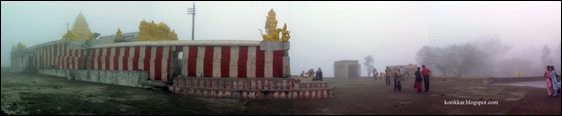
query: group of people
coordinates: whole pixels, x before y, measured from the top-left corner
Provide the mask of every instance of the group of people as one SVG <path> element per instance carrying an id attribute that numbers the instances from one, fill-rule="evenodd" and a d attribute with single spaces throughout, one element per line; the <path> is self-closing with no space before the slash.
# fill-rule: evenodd
<path id="1" fill-rule="evenodd" d="M 429 90 L 429 80 L 431 73 L 431 71 L 423 65 L 422 64 L 422 68 L 418 67 L 415 73 L 416 78 L 415 79 L 414 88 L 417 89 L 418 93 L 421 93 L 422 89 L 422 82 L 424 83 L 423 85 L 425 85 L 425 91 L 423 92 L 428 92 Z M 386 67 L 385 74 L 386 72 L 385 78 L 387 87 L 388 86 L 392 85 L 390 83 L 391 76 L 393 76 L 394 84 L 394 91 L 401 91 L 402 89 L 401 81 L 404 80 L 405 72 L 405 70 L 401 68 L 395 68 L 394 71 L 390 71 L 392 70 L 388 67 Z"/>
<path id="2" fill-rule="evenodd" d="M 547 91 L 547 95 L 550 96 L 556 97 L 560 92 L 558 83 L 560 82 L 559 75 L 557 75 L 556 70 L 555 72 L 554 66 L 546 66 L 546 70 L 544 74 L 545 80 L 546 78 Z"/>
<path id="3" fill-rule="evenodd" d="M 308 77 L 313 79 L 313 81 L 322 81 L 323 79 L 323 75 L 322 71 L 320 67 L 317 68 L 319 69 L 315 72 L 313 69 L 309 69 L 305 74 L 305 71 L 302 71 L 302 74 L 301 72 L 300 77 L 305 77 L 305 75 Z M 313 77 L 315 78 L 312 78 Z"/>

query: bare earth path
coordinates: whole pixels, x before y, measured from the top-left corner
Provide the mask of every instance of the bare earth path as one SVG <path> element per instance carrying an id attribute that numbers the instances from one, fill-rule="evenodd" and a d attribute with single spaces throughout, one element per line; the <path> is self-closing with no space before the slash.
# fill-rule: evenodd
<path id="1" fill-rule="evenodd" d="M 560 108 L 561 108 L 560 97 L 547 97 L 545 89 L 541 88 L 511 86 L 503 85 L 486 85 L 474 83 L 450 82 L 432 82 L 430 93 L 416 93 L 413 88 L 413 83 L 409 81 L 403 82 L 403 92 L 394 92 L 391 86 L 384 86 L 384 82 L 365 78 L 353 80 L 346 80 L 326 79 L 330 87 L 336 87 L 333 98 L 320 100 L 249 100 L 206 98 L 172 94 L 166 91 L 127 87 L 70 80 L 64 78 L 32 74 L 12 74 L 2 70 L 1 86 L 2 98 L 1 106 L 3 113 L 12 114 L 71 114 L 118 114 L 127 115 L 150 114 L 179 114 L 194 115 L 217 114 L 249 114 L 286 115 L 307 114 L 311 115 L 380 114 L 441 114 L 445 115 L 468 114 L 536 114 L 561 115 Z M 477 100 L 498 101 L 498 105 L 479 106 L 465 105 L 444 105 L 444 100 Z"/>

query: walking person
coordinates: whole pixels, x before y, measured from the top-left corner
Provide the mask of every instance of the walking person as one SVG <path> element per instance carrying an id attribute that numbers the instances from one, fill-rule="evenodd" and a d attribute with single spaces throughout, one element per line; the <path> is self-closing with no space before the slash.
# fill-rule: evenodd
<path id="1" fill-rule="evenodd" d="M 394 76 L 394 91 L 399 90 L 397 91 L 401 91 L 401 75 L 399 73 L 400 69 L 396 68 L 395 67 Z"/>
<path id="2" fill-rule="evenodd" d="M 420 71 L 420 67 L 417 67 L 417 70 L 415 72 L 415 79 L 414 88 L 417 89 L 418 93 L 421 93 L 422 89 L 422 79 L 423 81 L 422 76 Z"/>
<path id="3" fill-rule="evenodd" d="M 422 69 L 421 74 L 422 74 L 425 87 L 425 91 L 423 92 L 428 92 L 429 90 L 429 80 L 431 73 L 431 71 L 424 66 L 426 65 L 422 65 Z"/>
<path id="4" fill-rule="evenodd" d="M 552 96 L 553 94 L 553 89 L 552 82 L 550 77 L 550 73 L 551 69 L 550 69 L 551 67 L 550 66 L 546 66 L 546 70 L 544 74 L 546 84 L 547 88 L 546 86 L 547 90 L 547 94 L 548 96 Z"/>
<path id="5" fill-rule="evenodd" d="M 373 69 L 373 74 L 374 80 L 377 80 L 377 74 L 378 74 L 376 69 L 374 67 Z"/>
<path id="6" fill-rule="evenodd" d="M 390 86 L 390 77 L 391 73 L 389 67 L 387 66 L 385 70 L 385 78 L 386 86 Z"/>
<path id="7" fill-rule="evenodd" d="M 558 94 L 558 84 L 557 84 L 558 82 L 556 77 L 557 77 L 555 69 L 554 71 L 554 66 L 549 66 L 551 67 L 550 70 L 551 68 L 550 72 L 550 76 L 552 85 L 552 88 L 553 92 L 552 90 L 553 95 L 552 96 L 556 97 Z"/>

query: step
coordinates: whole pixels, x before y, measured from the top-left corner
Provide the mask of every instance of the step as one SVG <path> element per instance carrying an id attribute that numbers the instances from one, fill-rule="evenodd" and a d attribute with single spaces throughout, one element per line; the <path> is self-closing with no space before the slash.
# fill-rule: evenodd
<path id="1" fill-rule="evenodd" d="M 141 82 L 141 85 L 147 86 L 158 87 L 168 87 L 169 85 L 164 82 L 160 81 L 148 80 Z"/>
<path id="2" fill-rule="evenodd" d="M 280 90 L 300 88 L 328 88 L 328 83 L 317 82 L 315 83 L 297 83 L 294 79 L 288 78 L 282 78 L 284 79 L 278 78 L 212 78 L 190 77 L 179 77 L 174 79 L 173 85 L 177 86 L 188 87 L 213 88 L 228 89 L 250 89 L 271 90 L 275 90 L 280 89 Z"/>
<path id="3" fill-rule="evenodd" d="M 169 90 L 173 93 L 187 95 L 191 95 L 211 97 L 229 98 L 250 99 L 324 99 L 332 97 L 332 89 L 305 89 L 283 90 L 263 90 L 241 89 L 236 90 L 234 89 L 222 89 L 200 88 L 180 87 L 178 86 L 170 86 Z"/>

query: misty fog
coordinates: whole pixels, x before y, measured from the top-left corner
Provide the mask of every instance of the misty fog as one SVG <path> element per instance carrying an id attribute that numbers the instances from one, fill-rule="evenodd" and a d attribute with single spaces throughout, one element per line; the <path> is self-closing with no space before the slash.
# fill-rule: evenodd
<path id="1" fill-rule="evenodd" d="M 407 1 L 393 2 L 389 1 L 319 2 L 302 2 L 298 1 L 284 2 L 256 2 L 252 1 L 237 2 L 197 1 L 197 13 L 195 19 L 195 40 L 262 40 L 258 30 L 264 28 L 264 23 L 269 9 L 274 9 L 277 15 L 278 25 L 286 24 L 291 33 L 291 46 L 289 52 L 292 76 L 306 70 L 321 67 L 326 77 L 334 77 L 333 61 L 344 60 L 358 60 L 363 64 L 365 56 L 372 55 L 374 60 L 374 68 L 381 71 L 388 65 L 439 63 L 443 64 L 428 66 L 438 76 L 451 75 L 466 77 L 483 76 L 514 76 L 518 70 L 524 76 L 541 76 L 547 65 L 553 65 L 561 71 L 561 1 L 460 1 L 456 2 L 426 1 Z M 10 48 L 20 42 L 28 47 L 38 44 L 58 40 L 67 30 L 67 23 L 72 24 L 77 15 L 82 11 L 91 30 L 104 36 L 113 35 L 118 27 L 124 33 L 139 32 L 139 21 L 144 20 L 165 23 L 177 33 L 179 40 L 191 40 L 192 15 L 187 15 L 187 8 L 192 6 L 193 1 L 137 2 L 122 1 L 116 2 L 101 1 L 89 2 L 77 2 L 1 1 L 1 37 L 2 49 L 1 67 L 10 67 Z M 418 58 L 421 49 L 434 50 L 435 56 L 426 62 Z M 364 68 L 361 72 L 362 76 L 368 76 Z"/>

